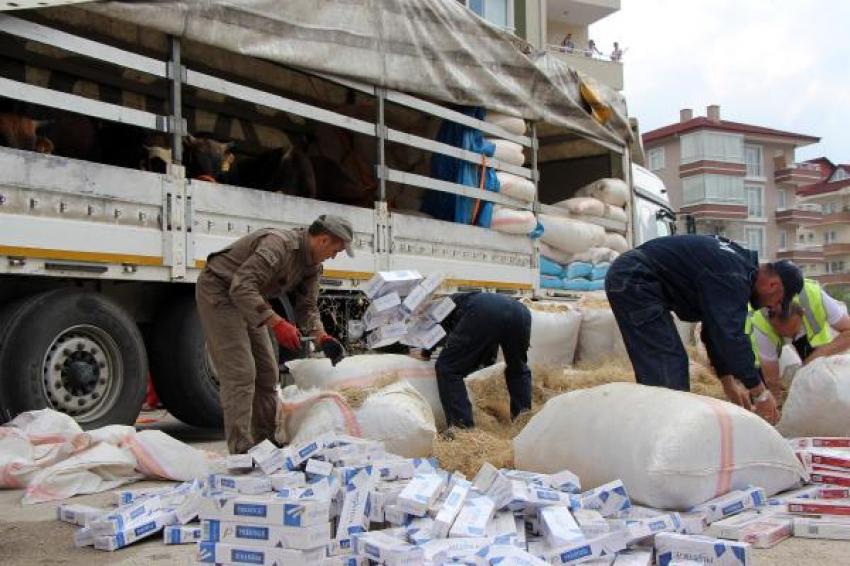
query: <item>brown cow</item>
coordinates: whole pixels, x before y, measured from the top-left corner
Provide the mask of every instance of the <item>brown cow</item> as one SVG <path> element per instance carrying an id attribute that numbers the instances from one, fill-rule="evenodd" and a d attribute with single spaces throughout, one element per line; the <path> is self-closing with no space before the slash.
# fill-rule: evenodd
<path id="1" fill-rule="evenodd" d="M 32 151 L 39 151 L 43 153 L 52 153 L 53 145 L 49 139 L 38 135 L 38 130 L 44 126 L 45 122 L 32 119 L 16 113 L 0 113 L 0 145 L 17 149 Z"/>

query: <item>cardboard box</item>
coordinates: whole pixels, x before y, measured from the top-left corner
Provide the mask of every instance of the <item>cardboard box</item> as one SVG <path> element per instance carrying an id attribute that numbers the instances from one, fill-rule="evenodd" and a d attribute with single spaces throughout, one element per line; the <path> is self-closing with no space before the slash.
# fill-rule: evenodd
<path id="1" fill-rule="evenodd" d="M 198 552 L 197 559 L 199 563 L 205 564 L 234 565 L 281 566 L 294 563 L 303 564 L 313 564 L 321 562 L 325 557 L 325 549 L 323 548 L 307 551 L 279 548 L 271 548 L 252 546 L 246 546 L 222 543 L 202 542 L 198 544 Z"/>
<path id="2" fill-rule="evenodd" d="M 850 540 L 850 521 L 840 517 L 795 517 L 793 520 L 793 535 L 797 537 L 836 540 Z"/>
<path id="3" fill-rule="evenodd" d="M 164 528 L 163 532 L 164 544 L 169 545 L 174 545 L 195 543 L 201 541 L 202 537 L 202 528 L 199 526 L 171 525 Z"/>
<path id="4" fill-rule="evenodd" d="M 162 531 L 165 526 L 172 524 L 173 518 L 170 513 L 159 510 L 139 520 L 134 524 L 125 527 L 119 531 L 112 535 L 97 535 L 95 532 L 94 545 L 95 549 L 107 551 L 114 551 L 127 546 Z"/>
<path id="5" fill-rule="evenodd" d="M 83 527 L 101 516 L 106 515 L 111 511 L 109 509 L 99 508 L 85 505 L 62 503 L 57 508 L 57 518 L 61 521 L 66 522 Z"/>
<path id="6" fill-rule="evenodd" d="M 463 480 L 458 482 L 453 486 L 446 499 L 442 504 L 435 518 L 433 532 L 435 538 L 446 538 L 470 491 L 472 483 Z"/>
<path id="7" fill-rule="evenodd" d="M 422 563 L 424 559 L 424 553 L 423 549 L 379 531 L 362 533 L 355 535 L 352 547 L 355 553 L 360 556 L 377 562 L 386 566 L 397 566 Z"/>
<path id="8" fill-rule="evenodd" d="M 659 566 L 669 566 L 673 561 L 684 560 L 691 560 L 714 566 L 746 566 L 752 564 L 750 556 L 750 544 L 700 536 L 685 535 L 674 533 L 659 533 L 655 538 L 656 561 Z"/>
<path id="9" fill-rule="evenodd" d="M 397 271 L 388 271 L 378 272 L 369 280 L 364 285 L 362 289 L 364 293 L 370 300 L 390 293 L 395 292 L 400 296 L 406 296 L 423 278 L 421 274 L 417 271 L 411 270 L 401 270 Z"/>
<path id="10" fill-rule="evenodd" d="M 542 508 L 538 511 L 541 533 L 549 545 L 554 548 L 575 544 L 587 540 L 578 523 L 567 507 L 563 506 L 550 506 Z"/>
<path id="11" fill-rule="evenodd" d="M 479 537 L 486 536 L 487 532 L 487 526 L 495 510 L 495 505 L 492 499 L 484 495 L 470 493 L 467 497 L 450 530 L 449 537 Z"/>
<path id="12" fill-rule="evenodd" d="M 850 516 L 850 500 L 830 499 L 796 499 L 788 502 L 788 512 L 796 514 L 804 514 L 827 515 Z"/>
<path id="13" fill-rule="evenodd" d="M 625 487 L 619 479 L 591 490 L 582 493 L 580 497 L 581 504 L 581 508 L 598 510 L 605 517 L 611 516 L 630 507 L 631 503 Z"/>
<path id="14" fill-rule="evenodd" d="M 291 548 L 299 550 L 308 550 L 326 546 L 331 540 L 331 525 L 329 521 L 308 527 L 293 527 L 270 525 L 262 525 L 248 522 L 223 521 L 204 519 L 201 525 L 202 532 L 201 537 L 202 542 L 224 543 L 245 546 L 259 546 Z"/>
<path id="15" fill-rule="evenodd" d="M 136 523 L 148 516 L 153 514 L 161 509 L 161 500 L 159 496 L 152 496 L 134 503 L 124 506 L 118 508 L 107 515 L 100 517 L 89 524 L 95 536 L 98 537 L 116 535 L 125 531 L 127 527 Z"/>
<path id="16" fill-rule="evenodd" d="M 312 499 L 290 500 L 277 495 L 259 496 L 238 495 L 206 497 L 201 514 L 201 519 L 216 519 L 220 521 L 247 522 L 262 524 L 298 527 L 307 527 L 322 524 L 328 521 L 330 516 L 330 500 Z"/>
<path id="17" fill-rule="evenodd" d="M 702 511 L 706 512 L 707 520 L 710 523 L 736 514 L 749 509 L 754 509 L 765 505 L 766 499 L 763 489 L 755 487 L 751 487 L 741 490 L 735 490 L 727 494 L 708 501 L 700 505 L 693 507 L 690 511 Z"/>
<path id="18" fill-rule="evenodd" d="M 271 492 L 272 488 L 270 479 L 266 476 L 250 475 L 236 475 L 210 474 L 208 481 L 208 485 L 213 489 L 217 491 L 234 492 L 250 495 L 256 495 Z"/>
<path id="19" fill-rule="evenodd" d="M 444 484 L 444 480 L 439 474 L 416 474 L 405 489 L 399 494 L 398 501 L 398 506 L 404 513 L 420 517 L 424 516 L 440 495 Z"/>
<path id="20" fill-rule="evenodd" d="M 813 448 L 802 451 L 806 456 L 805 461 L 818 465 L 830 466 L 850 471 L 850 452 L 844 450 L 828 448 Z"/>
<path id="21" fill-rule="evenodd" d="M 317 439 L 312 441 L 306 442 L 296 446 L 290 446 L 288 452 L 286 465 L 286 469 L 292 471 L 298 468 L 309 459 L 317 455 L 326 448 L 323 439 Z"/>
<path id="22" fill-rule="evenodd" d="M 228 454 L 225 458 L 225 467 L 229 470 L 241 470 L 248 471 L 253 469 L 254 458 L 250 454 Z"/>

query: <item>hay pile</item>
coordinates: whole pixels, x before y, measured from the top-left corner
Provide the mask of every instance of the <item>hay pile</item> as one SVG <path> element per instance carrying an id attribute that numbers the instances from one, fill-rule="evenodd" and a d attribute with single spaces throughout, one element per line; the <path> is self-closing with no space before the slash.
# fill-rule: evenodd
<path id="1" fill-rule="evenodd" d="M 471 478 L 477 472 L 482 462 L 487 461 L 498 467 L 512 467 L 512 440 L 549 399 L 568 391 L 587 388 L 612 382 L 634 382 L 634 374 L 628 358 L 614 357 L 601 363 L 570 368 L 555 368 L 539 367 L 533 368 L 533 406 L 531 412 L 521 415 L 514 423 L 510 421 L 509 400 L 503 374 L 504 364 L 497 364 L 480 372 L 466 383 L 473 406 L 476 428 L 469 430 L 452 430 L 449 435 L 439 435 L 434 445 L 434 454 L 446 470 L 459 470 Z M 692 392 L 717 398 L 725 399 L 720 383 L 709 370 L 695 362 L 691 363 L 691 386 Z"/>

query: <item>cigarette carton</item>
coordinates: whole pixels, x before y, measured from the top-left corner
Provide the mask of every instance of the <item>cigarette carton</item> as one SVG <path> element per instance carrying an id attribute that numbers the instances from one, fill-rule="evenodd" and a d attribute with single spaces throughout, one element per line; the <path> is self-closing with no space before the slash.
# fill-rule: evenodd
<path id="1" fill-rule="evenodd" d="M 354 534 L 363 532 L 369 527 L 370 505 L 370 493 L 377 481 L 372 474 L 372 467 L 363 470 L 348 482 L 343 489 L 344 497 L 336 534 L 337 540 L 350 539 Z"/>
<path id="2" fill-rule="evenodd" d="M 656 517 L 631 520 L 626 520 L 622 523 L 616 523 L 611 526 L 620 526 L 624 528 L 626 535 L 626 543 L 630 545 L 647 538 L 662 532 L 676 532 L 681 529 L 681 525 L 678 513 L 672 513 Z"/>
<path id="3" fill-rule="evenodd" d="M 398 271 L 390 271 L 378 272 L 368 281 L 363 285 L 363 291 L 369 299 L 373 299 L 395 291 L 400 296 L 405 296 L 422 280 L 422 276 L 418 271 L 410 270 L 400 270 Z"/>
<path id="4" fill-rule="evenodd" d="M 423 562 L 424 553 L 423 549 L 381 532 L 377 531 L 357 534 L 354 538 L 352 547 L 355 553 L 360 556 L 388 566 L 397 566 L 411 564 L 419 564 Z"/>
<path id="5" fill-rule="evenodd" d="M 99 517 L 108 514 L 111 510 L 78 504 L 60 504 L 57 508 L 57 518 L 62 521 L 77 525 L 83 527 L 95 520 Z"/>
<path id="6" fill-rule="evenodd" d="M 450 530 L 449 537 L 479 537 L 487 535 L 487 525 L 491 518 L 495 510 L 495 505 L 492 499 L 484 495 L 479 495 L 470 493 L 467 497 L 461 509 Z"/>
<path id="7" fill-rule="evenodd" d="M 202 528 L 199 526 L 171 525 L 164 528 L 163 532 L 164 544 L 169 545 L 174 545 L 194 543 L 201 541 L 202 535 Z"/>
<path id="8" fill-rule="evenodd" d="M 208 478 L 208 483 L 211 488 L 217 491 L 230 491 L 250 495 L 254 495 L 271 492 L 272 488 L 270 479 L 266 476 L 244 475 L 234 475 L 212 474 Z"/>
<path id="9" fill-rule="evenodd" d="M 110 551 L 114 551 L 123 548 L 140 540 L 151 536 L 159 532 L 173 520 L 170 513 L 158 511 L 129 526 L 125 526 L 124 528 L 112 535 L 96 535 L 94 539 L 94 547 L 99 550 Z"/>
<path id="10" fill-rule="evenodd" d="M 475 556 L 477 563 L 486 564 L 509 564 L 515 566 L 546 566 L 548 563 L 528 552 L 513 545 L 493 544 L 485 547 L 478 551 Z"/>
<path id="11" fill-rule="evenodd" d="M 478 492 L 483 493 L 487 492 L 490 488 L 493 482 L 499 474 L 499 470 L 489 463 L 488 462 L 484 462 L 473 480 L 473 488 L 477 490 Z"/>
<path id="12" fill-rule="evenodd" d="M 427 301 L 430 297 L 442 283 L 444 277 L 439 274 L 430 274 L 411 290 L 403 302 L 403 308 L 409 313 L 417 312 Z"/>
<path id="13" fill-rule="evenodd" d="M 152 496 L 138 502 L 120 507 L 107 515 L 98 518 L 89 524 L 95 536 L 99 537 L 118 534 L 124 532 L 127 527 L 136 523 L 143 518 L 161 509 L 161 501 L 159 496 Z"/>
<path id="14" fill-rule="evenodd" d="M 418 324 L 408 329 L 404 339 L 405 345 L 427 349 L 433 349 L 446 335 L 445 329 L 442 326 L 429 322 L 426 324 Z"/>
<path id="15" fill-rule="evenodd" d="M 131 504 L 156 495 L 164 495 L 174 490 L 173 486 L 163 488 L 148 488 L 128 490 L 121 490 L 114 493 L 115 498 L 114 503 L 119 507 Z"/>
<path id="16" fill-rule="evenodd" d="M 405 538 L 410 542 L 418 546 L 429 542 L 435 538 L 433 531 L 434 521 L 430 517 L 414 518 L 405 529 Z"/>
<path id="17" fill-rule="evenodd" d="M 91 527 L 83 527 L 76 530 L 74 534 L 74 542 L 75 546 L 80 548 L 88 546 L 93 546 L 95 538 L 94 534 L 92 531 Z"/>
<path id="18" fill-rule="evenodd" d="M 538 512 L 540 521 L 541 533 L 549 545 L 554 548 L 570 545 L 584 541 L 586 538 L 578 523 L 568 509 L 563 506 L 551 506 L 542 508 Z"/>
<path id="19" fill-rule="evenodd" d="M 252 546 L 246 546 L 223 543 L 201 542 L 198 546 L 198 552 L 197 559 L 200 564 L 215 564 L 224 566 L 249 564 L 259 566 L 280 566 L 293 563 L 306 564 L 320 563 L 325 557 L 325 548 L 305 551 L 281 548 L 272 548 Z"/>
<path id="20" fill-rule="evenodd" d="M 817 484 L 823 484 L 846 487 L 850 487 L 850 474 L 846 474 L 836 471 L 829 471 L 813 470 L 810 474 L 810 482 Z"/>
<path id="21" fill-rule="evenodd" d="M 558 489 L 558 487 L 552 485 L 550 479 L 553 476 L 541 473 L 502 468 L 498 470 L 500 474 L 509 479 L 521 481 L 526 484 L 540 487 Z"/>
<path id="22" fill-rule="evenodd" d="M 619 479 L 589 491 L 582 493 L 580 497 L 581 504 L 581 508 L 598 510 L 605 517 L 611 516 L 630 507 L 631 503 L 625 487 Z"/>
<path id="23" fill-rule="evenodd" d="M 286 468 L 291 471 L 295 470 L 312 457 L 317 455 L 326 448 L 322 439 L 317 439 L 312 441 L 306 442 L 294 447 L 290 447 L 287 459 Z"/>
<path id="24" fill-rule="evenodd" d="M 440 323 L 455 309 L 455 304 L 450 297 L 444 297 L 440 299 L 433 299 L 426 304 L 424 311 L 424 316 L 435 323 Z"/>
<path id="25" fill-rule="evenodd" d="M 704 512 L 683 512 L 678 514 L 681 526 L 680 530 L 680 534 L 700 535 L 704 533 L 708 527 L 707 514 Z"/>
<path id="26" fill-rule="evenodd" d="M 436 474 L 417 474 L 412 479 L 408 485 L 400 494 L 398 498 L 398 505 L 401 511 L 408 514 L 420 517 L 424 516 L 439 496 L 444 484 L 444 479 L 440 476 Z"/>
<path id="27" fill-rule="evenodd" d="M 317 476 L 328 477 L 333 473 L 334 467 L 332 463 L 314 459 L 308 460 L 305 469 L 305 473 Z"/>
<path id="28" fill-rule="evenodd" d="M 836 540 L 850 540 L 850 522 L 844 518 L 840 517 L 795 517 L 793 520 L 793 535 L 797 537 Z"/>
<path id="29" fill-rule="evenodd" d="M 403 322 L 394 322 L 380 327 L 372 331 L 367 338 L 367 346 L 371 349 L 387 346 L 396 342 L 407 333 L 407 325 Z"/>
<path id="30" fill-rule="evenodd" d="M 742 529 L 740 540 L 750 544 L 755 548 L 764 549 L 771 548 L 786 539 L 793 535 L 793 518 L 789 517 L 772 516 L 764 518 L 758 521 L 751 523 Z"/>
<path id="31" fill-rule="evenodd" d="M 486 536 L 496 541 L 504 541 L 509 544 L 516 539 L 517 533 L 516 521 L 513 512 L 507 511 L 496 511 L 486 528 Z"/>
<path id="32" fill-rule="evenodd" d="M 278 495 L 258 496 L 239 495 L 231 496 L 206 497 L 201 515 L 201 519 L 217 519 L 221 521 L 248 522 L 263 524 L 299 527 L 307 527 L 328 522 L 330 515 L 330 500 L 311 499 L 289 500 Z"/>
<path id="33" fill-rule="evenodd" d="M 580 508 L 581 504 L 579 496 L 574 495 L 548 488 L 542 488 L 531 485 L 526 487 L 527 508 L 538 508 L 553 505 L 564 505 L 572 509 Z"/>
<path id="34" fill-rule="evenodd" d="M 409 316 L 400 304 L 392 308 L 378 312 L 374 312 L 367 310 L 363 315 L 362 320 L 366 331 L 372 331 L 383 326 L 399 323 L 405 324 Z"/>
<path id="35" fill-rule="evenodd" d="M 436 538 L 446 538 L 470 491 L 471 487 L 471 483 L 467 481 L 463 480 L 456 483 L 441 506 L 435 518 L 433 533 Z"/>
<path id="36" fill-rule="evenodd" d="M 372 300 L 368 308 L 366 309 L 365 314 L 376 314 L 391 310 L 401 305 L 401 298 L 397 292 L 390 292 Z"/>
<path id="37" fill-rule="evenodd" d="M 581 487 L 580 481 L 577 475 L 568 470 L 563 470 L 563 471 L 550 475 L 548 479 L 551 487 L 559 491 L 576 494 L 580 493 Z"/>
<path id="38" fill-rule="evenodd" d="M 824 499 L 798 499 L 790 500 L 787 505 L 789 513 L 802 514 L 831 515 L 846 516 L 850 516 L 850 500 Z"/>
<path id="39" fill-rule="evenodd" d="M 222 521 L 206 519 L 201 524 L 202 533 L 201 538 L 202 542 L 224 543 L 245 546 L 259 546 L 291 548 L 299 550 L 308 550 L 326 546 L 331 541 L 331 533 L 330 522 L 326 522 L 307 527 L 293 527 L 270 525 L 263 525 L 247 522 Z"/>
<path id="40" fill-rule="evenodd" d="M 810 437 L 806 438 L 789 439 L 789 444 L 795 449 L 820 448 L 841 448 L 845 449 L 850 448 L 850 437 Z"/>
<path id="41" fill-rule="evenodd" d="M 710 523 L 728 517 L 746 510 L 760 507 L 765 504 L 766 498 L 763 489 L 755 487 L 751 487 L 741 490 L 736 490 L 692 508 L 691 511 L 705 511 L 707 515 L 707 521 Z"/>
<path id="42" fill-rule="evenodd" d="M 815 493 L 811 498 L 820 499 L 850 499 L 850 488 L 846 487 L 828 486 L 810 486 L 818 488 Z"/>
<path id="43" fill-rule="evenodd" d="M 576 509 L 571 512 L 585 537 L 594 537 L 602 535 L 610 531 L 611 528 L 608 522 L 598 511 L 589 509 Z"/>
<path id="44" fill-rule="evenodd" d="M 746 566 L 751 564 L 750 544 L 734 541 L 727 541 L 709 537 L 685 535 L 674 533 L 659 533 L 655 538 L 656 559 L 659 566 L 669 566 L 672 562 L 682 560 L 690 560 L 715 566 Z"/>
<path id="45" fill-rule="evenodd" d="M 625 548 L 624 542 L 612 533 L 553 549 L 547 545 L 535 551 L 539 556 L 551 564 L 562 565 L 570 565 L 577 564 L 600 558 L 609 558 L 615 556 L 618 551 Z M 533 547 L 529 542 L 529 551 Z"/>
<path id="46" fill-rule="evenodd" d="M 614 566 L 652 566 L 654 562 L 652 550 L 642 549 L 630 549 L 618 553 L 613 563 Z"/>
<path id="47" fill-rule="evenodd" d="M 242 470 L 252 470 L 254 461 L 251 454 L 228 454 L 225 458 L 225 467 L 229 470 L 239 471 Z"/>
<path id="48" fill-rule="evenodd" d="M 489 545 L 492 541 L 488 538 L 482 537 L 476 538 L 448 538 L 434 539 L 422 545 L 424 556 L 426 563 L 437 564 L 442 564 L 472 556 L 481 549 Z"/>
<path id="49" fill-rule="evenodd" d="M 272 490 L 277 491 L 284 489 L 296 487 L 306 487 L 306 479 L 304 473 L 300 471 L 279 471 L 267 476 L 271 484 Z"/>
<path id="50" fill-rule="evenodd" d="M 812 498 L 816 498 L 820 496 L 818 494 L 821 487 L 816 485 L 811 485 L 780 493 L 768 498 L 766 504 L 769 506 L 785 505 L 790 499 Z"/>
<path id="51" fill-rule="evenodd" d="M 708 536 L 732 540 L 740 540 L 740 531 L 747 525 L 765 517 L 755 510 L 749 510 L 736 515 L 713 522 L 709 527 L 706 534 Z"/>

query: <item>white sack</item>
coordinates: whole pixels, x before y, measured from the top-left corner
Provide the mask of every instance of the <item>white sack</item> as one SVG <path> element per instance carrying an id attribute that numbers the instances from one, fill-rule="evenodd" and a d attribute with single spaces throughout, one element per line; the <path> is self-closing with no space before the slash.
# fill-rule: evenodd
<path id="1" fill-rule="evenodd" d="M 575 260 L 573 254 L 565 252 L 538 240 L 539 250 L 540 254 L 553 261 L 562 265 L 568 264 Z"/>
<path id="2" fill-rule="evenodd" d="M 210 472 L 207 460 L 204 454 L 198 450 L 158 430 L 144 430 L 126 437 L 122 446 L 130 450 L 138 463 L 136 469 L 146 477 L 150 478 L 180 481 L 189 481 L 196 478 L 203 478 Z"/>
<path id="3" fill-rule="evenodd" d="M 497 171 L 496 174 L 500 184 L 499 192 L 506 196 L 518 199 L 527 202 L 532 202 L 535 197 L 535 188 L 534 184 L 531 180 L 509 173 L 502 171 Z"/>
<path id="4" fill-rule="evenodd" d="M 356 417 L 342 396 L 337 392 L 316 390 L 302 391 L 296 386 L 289 386 L 279 393 L 275 437 L 279 444 L 300 444 L 327 433 L 336 433 L 359 437 L 361 433 Z"/>
<path id="5" fill-rule="evenodd" d="M 526 134 L 526 123 L 522 118 L 508 115 L 492 111 L 488 111 L 484 120 L 486 122 L 500 127 L 512 134 L 521 136 Z"/>
<path id="6" fill-rule="evenodd" d="M 601 200 L 606 203 L 614 206 L 623 207 L 629 201 L 629 189 L 625 182 L 620 179 L 606 178 L 591 183 L 580 189 L 576 192 L 576 196 L 594 197 Z"/>
<path id="7" fill-rule="evenodd" d="M 23 412 L 10 421 L 7 426 L 12 426 L 22 431 L 35 444 L 62 442 L 83 432 L 78 423 L 69 415 L 50 409 L 42 409 Z"/>
<path id="8" fill-rule="evenodd" d="M 528 353 L 528 365 L 542 365 L 556 367 L 570 366 L 574 363 L 582 318 L 582 314 L 579 310 L 560 305 L 563 309 L 554 312 L 542 310 L 535 308 L 535 303 L 526 303 L 530 311 L 532 319 L 530 346 Z"/>
<path id="9" fill-rule="evenodd" d="M 791 384 L 787 399 L 782 410 L 782 417 L 777 426 L 778 431 L 788 437 L 821 436 L 850 436 L 850 355 L 837 355 L 828 357 L 817 358 L 797 371 Z"/>
<path id="10" fill-rule="evenodd" d="M 627 222 L 628 218 L 627 214 L 624 208 L 610 205 L 606 205 L 605 214 L 605 218 L 613 220 L 620 222 Z"/>
<path id="11" fill-rule="evenodd" d="M 612 232 L 606 232 L 603 245 L 605 247 L 621 253 L 629 250 L 629 246 L 625 237 L 618 233 Z"/>
<path id="12" fill-rule="evenodd" d="M 618 252 L 607 247 L 593 247 L 573 256 L 573 261 L 580 261 L 595 264 L 608 262 L 609 263 L 614 261 L 620 254 Z"/>
<path id="13" fill-rule="evenodd" d="M 491 229 L 505 233 L 520 235 L 527 235 L 535 229 L 537 225 L 537 220 L 532 211 L 516 210 L 499 205 L 495 205 L 493 212 L 491 224 Z"/>
<path id="14" fill-rule="evenodd" d="M 486 141 L 492 142 L 495 146 L 495 151 L 493 158 L 515 166 L 522 166 L 525 160 L 523 150 L 523 146 L 519 144 L 505 140 L 493 138 L 486 138 Z"/>
<path id="15" fill-rule="evenodd" d="M 581 307 L 582 315 L 576 354 L 577 362 L 597 363 L 613 356 L 627 356 L 622 336 L 612 311 L 608 308 L 595 308 Z"/>
<path id="16" fill-rule="evenodd" d="M 593 488 L 616 479 L 621 479 L 634 502 L 656 508 L 684 510 L 730 491 L 752 485 L 763 487 L 768 496 L 792 487 L 806 476 L 802 466 L 785 440 L 761 418 L 728 402 L 684 392 L 629 383 L 612 383 L 588 389 L 574 391 L 552 398 L 513 441 L 517 469 L 548 473 L 569 469 L 580 477 L 584 488 Z"/>
<path id="17" fill-rule="evenodd" d="M 577 214 L 601 217 L 605 215 L 606 204 L 600 200 L 592 197 L 575 197 L 554 203 L 554 206 L 568 210 L 570 213 Z"/>
<path id="18" fill-rule="evenodd" d="M 363 437 L 371 440 L 382 441 L 388 452 L 411 458 L 430 456 L 437 431 L 433 413 L 428 403 L 420 393 L 409 383 L 401 381 L 389 385 L 369 395 L 355 414 L 359 423 Z"/>
<path id="19" fill-rule="evenodd" d="M 540 239 L 547 244 L 565 252 L 575 254 L 595 246 L 601 246 L 605 241 L 605 230 L 600 226 L 577 220 L 540 213 L 539 218 L 544 227 L 544 232 Z"/>

